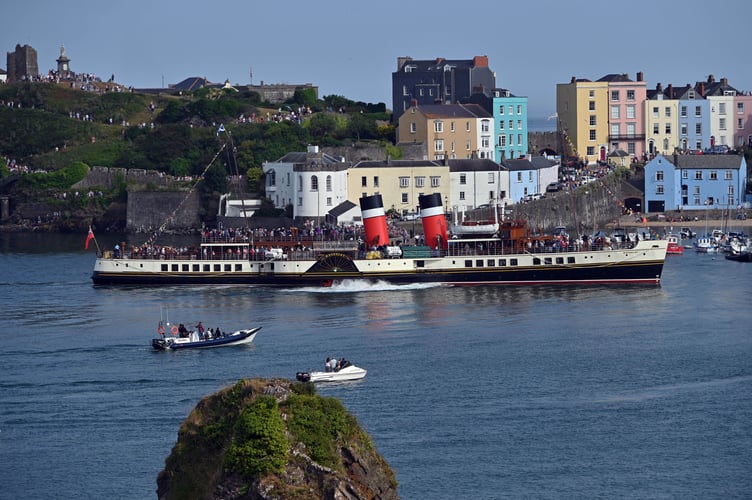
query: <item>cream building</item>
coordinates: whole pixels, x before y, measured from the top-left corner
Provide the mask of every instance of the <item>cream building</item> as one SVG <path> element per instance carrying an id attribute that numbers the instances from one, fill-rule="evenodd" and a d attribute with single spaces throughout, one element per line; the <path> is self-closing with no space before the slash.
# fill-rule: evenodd
<path id="1" fill-rule="evenodd" d="M 565 137 L 570 153 L 581 158 L 587 163 L 594 163 L 598 161 L 606 161 L 609 150 L 609 98 L 608 89 L 610 84 L 606 81 L 592 81 L 573 77 L 569 84 L 557 84 L 557 113 L 559 121 L 559 129 Z"/>

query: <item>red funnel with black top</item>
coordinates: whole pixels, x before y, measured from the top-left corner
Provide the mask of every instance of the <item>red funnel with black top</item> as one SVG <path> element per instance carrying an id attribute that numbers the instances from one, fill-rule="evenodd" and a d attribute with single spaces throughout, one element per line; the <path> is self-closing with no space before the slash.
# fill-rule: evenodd
<path id="1" fill-rule="evenodd" d="M 366 244 L 368 249 L 389 244 L 389 240 L 387 224 L 382 198 L 380 194 L 373 195 L 360 198 L 360 203 L 365 232 Z"/>
<path id="2" fill-rule="evenodd" d="M 433 249 L 437 248 L 448 249 L 448 230 L 440 193 L 434 193 L 429 195 L 420 195 L 419 200 L 420 212 L 423 226 L 426 245 Z"/>

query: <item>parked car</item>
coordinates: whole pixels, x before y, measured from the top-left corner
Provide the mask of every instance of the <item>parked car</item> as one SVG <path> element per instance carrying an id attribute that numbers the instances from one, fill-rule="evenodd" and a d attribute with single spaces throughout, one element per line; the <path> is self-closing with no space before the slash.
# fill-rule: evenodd
<path id="1" fill-rule="evenodd" d="M 563 187 L 563 183 L 559 182 L 550 182 L 546 188 L 546 192 L 556 192 L 560 191 Z"/>
<path id="2" fill-rule="evenodd" d="M 747 218 L 747 217 L 746 213 L 742 212 L 736 214 L 736 220 L 746 220 Z"/>

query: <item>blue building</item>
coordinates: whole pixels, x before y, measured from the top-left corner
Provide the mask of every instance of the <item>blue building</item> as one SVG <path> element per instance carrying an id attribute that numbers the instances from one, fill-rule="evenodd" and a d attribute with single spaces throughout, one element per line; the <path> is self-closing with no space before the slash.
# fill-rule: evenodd
<path id="1" fill-rule="evenodd" d="M 747 165 L 744 156 L 740 155 L 658 155 L 645 165 L 645 206 L 648 213 L 663 212 L 669 210 L 701 210 L 711 206 L 718 208 L 735 208 L 744 203 L 745 190 L 747 182 Z"/>
<path id="2" fill-rule="evenodd" d="M 528 152 L 528 98 L 514 96 L 510 91 L 503 89 L 493 89 L 492 107 L 494 122 L 495 149 L 494 156 L 495 161 L 500 162 L 504 159 L 512 159 L 524 157 Z"/>

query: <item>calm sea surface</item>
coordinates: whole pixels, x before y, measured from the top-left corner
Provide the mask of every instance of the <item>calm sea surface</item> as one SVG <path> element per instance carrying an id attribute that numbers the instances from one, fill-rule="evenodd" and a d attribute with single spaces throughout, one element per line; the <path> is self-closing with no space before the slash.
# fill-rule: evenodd
<path id="1" fill-rule="evenodd" d="M 387 287 L 282 290 L 242 287 L 136 288 L 94 288 L 89 280 L 95 254 L 83 251 L 84 236 L 0 235 L 0 302 L 3 320 L 0 339 L 0 499 L 94 498 L 155 499 L 156 477 L 176 440 L 179 425 L 200 399 L 244 377 L 294 377 L 295 371 L 320 368 L 326 356 L 344 356 L 370 371 L 362 382 L 319 389 L 320 393 L 340 399 L 361 422 L 396 473 L 402 499 L 591 498 L 750 498 L 752 479 L 752 265 L 692 252 L 667 258 L 662 286 L 497 288 Z M 170 321 L 231 329 L 262 324 L 254 346 L 196 352 L 156 353 L 150 348 L 162 307 L 168 308 Z"/>

